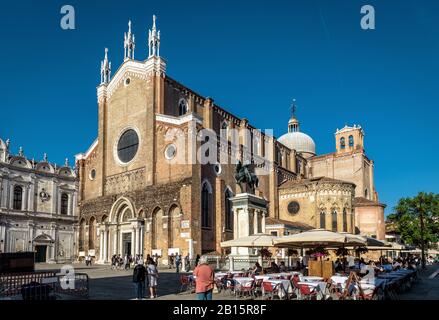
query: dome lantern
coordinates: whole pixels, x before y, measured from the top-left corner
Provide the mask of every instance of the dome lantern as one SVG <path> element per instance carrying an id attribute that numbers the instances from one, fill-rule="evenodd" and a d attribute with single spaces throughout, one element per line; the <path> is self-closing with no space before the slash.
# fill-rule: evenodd
<path id="1" fill-rule="evenodd" d="M 292 115 L 288 123 L 288 132 L 280 137 L 278 141 L 283 144 L 287 147 L 298 152 L 308 156 L 312 156 L 316 155 L 316 149 L 315 144 L 312 138 L 308 135 L 304 133 L 300 132 L 299 122 L 295 115 L 297 107 L 294 98 L 291 108 Z"/>

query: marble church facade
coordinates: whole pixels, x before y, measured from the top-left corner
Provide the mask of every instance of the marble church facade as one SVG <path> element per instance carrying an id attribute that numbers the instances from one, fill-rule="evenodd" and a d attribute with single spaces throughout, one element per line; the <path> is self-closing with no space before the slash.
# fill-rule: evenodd
<path id="1" fill-rule="evenodd" d="M 31 160 L 26 157 L 21 146 L 18 154 L 11 154 L 9 141 L 0 140 L 0 253 L 34 251 L 36 255 L 36 262 L 69 262 L 75 260 L 76 253 L 75 244 L 75 233 L 74 226 L 77 220 L 77 181 L 75 172 L 67 162 L 61 166 L 57 166 L 49 162 L 46 155 L 39 161 Z"/>

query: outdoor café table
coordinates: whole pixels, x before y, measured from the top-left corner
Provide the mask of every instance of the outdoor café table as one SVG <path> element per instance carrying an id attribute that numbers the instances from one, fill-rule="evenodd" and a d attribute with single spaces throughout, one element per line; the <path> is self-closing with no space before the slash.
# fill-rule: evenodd
<path id="1" fill-rule="evenodd" d="M 228 273 L 226 272 L 218 272 L 216 273 L 215 274 L 215 278 L 222 278 L 228 275 Z"/>
<path id="2" fill-rule="evenodd" d="M 257 280 L 260 280 L 261 279 L 265 281 L 273 278 L 269 275 L 257 275 L 253 277 Z"/>
<path id="3" fill-rule="evenodd" d="M 346 276 L 339 276 L 335 275 L 331 277 L 331 280 L 335 283 L 341 285 L 342 289 L 344 289 L 346 282 L 348 279 L 348 277 Z"/>
<path id="4" fill-rule="evenodd" d="M 387 281 L 385 279 L 375 278 L 371 278 L 367 279 L 364 279 L 360 280 L 360 283 L 362 287 L 366 285 L 367 287 L 372 286 L 375 288 L 376 287 L 381 287 L 384 289 L 385 286 Z"/>
<path id="5" fill-rule="evenodd" d="M 279 296 L 282 300 L 285 296 L 285 293 L 287 293 L 291 294 L 293 291 L 293 289 L 289 280 L 283 279 L 270 279 L 265 281 L 271 283 L 273 288 L 277 285 L 280 284 L 283 289 L 284 290 L 280 289 L 279 292 Z"/>
<path id="6" fill-rule="evenodd" d="M 249 277 L 234 277 L 235 282 L 243 286 L 247 286 L 251 284 L 254 280 L 253 278 Z"/>
<path id="7" fill-rule="evenodd" d="M 302 276 L 301 279 L 302 277 L 301 281 L 308 282 L 316 282 L 323 281 L 323 278 L 322 277 L 314 276 Z"/>
<path id="8" fill-rule="evenodd" d="M 295 271 L 291 272 L 285 272 L 275 273 L 267 274 L 268 276 L 272 276 L 272 278 L 287 277 L 292 277 L 290 276 L 297 274 L 301 274 L 298 272 L 294 272 Z"/>
<path id="9" fill-rule="evenodd" d="M 299 285 L 305 285 L 315 290 L 317 290 L 318 293 L 317 298 L 320 300 L 325 296 L 326 292 L 326 282 L 322 281 L 315 281 L 311 282 L 307 281 L 309 282 L 298 282 Z"/>
<path id="10" fill-rule="evenodd" d="M 279 279 L 282 275 L 279 273 L 272 273 L 264 275 L 270 277 L 270 279 Z"/>

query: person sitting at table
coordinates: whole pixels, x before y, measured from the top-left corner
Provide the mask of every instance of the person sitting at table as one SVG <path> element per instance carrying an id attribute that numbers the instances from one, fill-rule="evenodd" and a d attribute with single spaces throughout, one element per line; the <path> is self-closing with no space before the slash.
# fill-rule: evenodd
<path id="1" fill-rule="evenodd" d="M 287 270 L 287 268 L 284 261 L 283 260 L 280 264 L 279 268 L 279 272 L 286 272 Z"/>
<path id="2" fill-rule="evenodd" d="M 279 266 L 273 261 L 272 260 L 270 268 L 272 273 L 279 273 Z"/>
<path id="3" fill-rule="evenodd" d="M 262 273 L 262 269 L 261 265 L 257 262 L 256 262 L 253 268 L 252 270 L 251 268 L 251 274 L 254 275 L 260 275 Z"/>
<path id="4" fill-rule="evenodd" d="M 337 258 L 335 262 L 334 263 L 334 268 L 335 272 L 339 272 L 343 271 L 343 266 L 341 262 L 340 263 L 340 259 Z"/>

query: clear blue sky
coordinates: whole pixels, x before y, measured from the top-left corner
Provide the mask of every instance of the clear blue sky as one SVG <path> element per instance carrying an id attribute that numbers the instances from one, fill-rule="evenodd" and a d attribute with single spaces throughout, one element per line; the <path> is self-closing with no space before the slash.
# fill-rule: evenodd
<path id="1" fill-rule="evenodd" d="M 44 151 L 52 162 L 63 163 L 66 156 L 73 162 L 74 154 L 84 152 L 96 137 L 97 129 L 96 87 L 99 81 L 99 66 L 106 46 L 115 71 L 123 60 L 123 34 L 126 30 L 128 18 L 132 20 L 137 45 L 135 58 L 144 59 L 147 54 L 147 29 L 151 26 L 152 14 L 156 14 L 162 35 L 161 54 L 167 61 L 168 74 L 203 95 L 213 97 L 218 104 L 239 116 L 246 117 L 258 128 L 273 128 L 277 137 L 286 131 L 292 97 L 297 99 L 302 130 L 314 138 L 319 154 L 331 152 L 335 149 L 334 132 L 346 124 L 361 124 L 364 128 L 367 155 L 375 161 L 375 181 L 382 202 L 388 204 L 387 214 L 400 197 L 413 195 L 420 191 L 438 192 L 438 180 L 439 58 L 439 2 L 412 0 L 360 1 L 289 1 L 281 0 L 259 1 L 64 1 L 9 1 L 1 5 L 0 17 L 1 115 L 0 138 L 11 138 L 13 153 L 22 145 L 26 156 L 41 159 Z M 376 30 L 366 32 L 360 28 L 360 7 L 365 4 L 373 4 L 376 11 Z M 63 4 L 72 4 L 76 10 L 76 30 L 63 30 L 59 27 L 60 9 Z"/>

